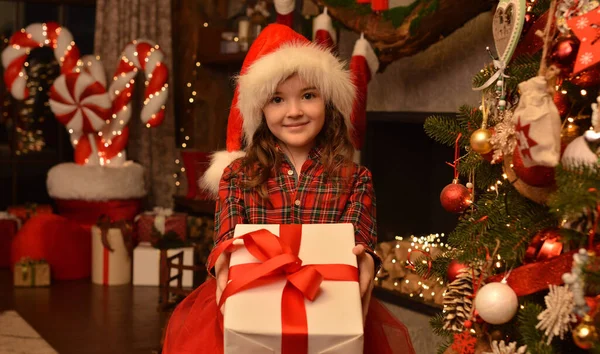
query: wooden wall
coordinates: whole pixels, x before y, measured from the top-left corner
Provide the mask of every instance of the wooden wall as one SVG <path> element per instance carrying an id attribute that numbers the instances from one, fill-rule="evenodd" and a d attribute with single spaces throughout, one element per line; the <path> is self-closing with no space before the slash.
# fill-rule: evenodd
<path id="1" fill-rule="evenodd" d="M 228 113 L 233 94 L 233 85 L 232 76 L 240 69 L 243 57 L 239 55 L 232 58 L 218 57 L 220 32 L 228 25 L 226 21 L 228 2 L 215 0 L 179 0 L 173 2 L 173 36 L 175 113 L 177 122 L 178 148 L 185 142 L 188 148 L 208 152 L 224 148 Z M 189 140 L 184 140 L 185 135 L 189 136 Z M 192 91 L 196 91 L 196 96 L 192 96 Z"/>

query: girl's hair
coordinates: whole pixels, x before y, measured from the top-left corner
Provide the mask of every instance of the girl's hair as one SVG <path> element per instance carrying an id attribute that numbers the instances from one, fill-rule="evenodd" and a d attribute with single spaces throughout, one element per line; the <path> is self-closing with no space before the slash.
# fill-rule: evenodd
<path id="1" fill-rule="evenodd" d="M 337 177 L 335 181 L 344 184 L 345 175 L 346 167 L 352 164 L 354 151 L 349 132 L 343 116 L 330 102 L 325 106 L 325 119 L 323 127 L 317 136 L 315 145 L 321 149 L 321 161 L 324 166 L 324 173 L 326 178 Z M 262 122 L 254 133 L 252 142 L 246 149 L 246 154 L 240 167 L 249 178 L 242 183 L 243 188 L 256 188 L 263 199 L 268 197 L 266 182 L 270 176 L 274 175 L 281 165 L 283 155 L 276 149 L 277 139 L 269 129 L 263 116 Z"/>

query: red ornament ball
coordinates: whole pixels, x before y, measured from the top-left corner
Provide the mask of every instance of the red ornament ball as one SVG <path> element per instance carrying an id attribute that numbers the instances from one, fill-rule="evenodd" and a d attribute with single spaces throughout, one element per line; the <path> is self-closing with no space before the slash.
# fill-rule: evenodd
<path id="1" fill-rule="evenodd" d="M 579 46 L 579 42 L 576 38 L 572 37 L 562 37 L 557 40 L 552 49 L 551 54 L 551 59 L 552 63 L 556 65 L 561 69 L 562 73 L 568 75 L 572 72 L 573 68 L 577 55 Z"/>
<path id="2" fill-rule="evenodd" d="M 519 151 L 518 146 L 516 146 L 513 155 L 512 167 L 515 173 L 522 181 L 531 186 L 538 187 L 549 187 L 555 184 L 555 170 L 553 167 L 539 166 L 525 167 Z"/>
<path id="3" fill-rule="evenodd" d="M 452 183 L 444 187 L 440 195 L 440 200 L 443 208 L 447 211 L 453 213 L 460 213 L 471 205 L 471 195 L 468 189 L 464 185 L 457 183 Z"/>
<path id="4" fill-rule="evenodd" d="M 454 281 L 457 277 L 459 273 L 459 271 L 467 267 L 467 265 L 461 263 L 456 260 L 452 260 L 449 265 L 447 272 L 447 276 L 448 280 L 450 283 Z"/>
<path id="5" fill-rule="evenodd" d="M 471 328 L 472 326 L 473 325 L 471 320 L 465 320 L 463 324 L 465 328 Z"/>

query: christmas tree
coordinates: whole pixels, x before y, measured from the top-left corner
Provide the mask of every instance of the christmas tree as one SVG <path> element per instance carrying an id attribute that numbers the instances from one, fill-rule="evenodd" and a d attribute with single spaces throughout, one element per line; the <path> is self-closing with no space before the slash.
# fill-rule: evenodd
<path id="1" fill-rule="evenodd" d="M 455 117 L 434 116 L 427 119 L 424 127 L 428 135 L 440 143 L 455 147 L 454 179 L 440 194 L 441 203 L 446 210 L 459 214 L 459 223 L 446 239 L 451 249 L 430 263 L 425 262 L 417 268 L 421 274 L 446 279 L 449 284 L 444 295 L 444 311 L 430 321 L 435 333 L 447 339 L 438 353 L 561 353 L 600 352 L 600 340 L 597 334 L 600 323 L 600 313 L 597 308 L 600 291 L 600 263 L 596 254 L 600 244 L 595 236 L 600 214 L 600 176 L 598 172 L 600 148 L 600 120 L 597 113 L 600 83 L 600 2 L 591 0 L 500 0 L 494 15 L 493 26 L 496 54 L 490 50 L 491 64 L 478 72 L 473 79 L 473 87 L 481 93 L 481 102 L 474 106 L 463 105 Z"/>

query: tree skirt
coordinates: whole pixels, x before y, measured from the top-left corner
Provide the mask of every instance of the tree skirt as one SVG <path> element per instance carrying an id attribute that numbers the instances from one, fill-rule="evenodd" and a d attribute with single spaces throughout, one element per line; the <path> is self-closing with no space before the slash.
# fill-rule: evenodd
<path id="1" fill-rule="evenodd" d="M 0 312 L 0 354 L 57 354 L 57 352 L 15 311 Z"/>

